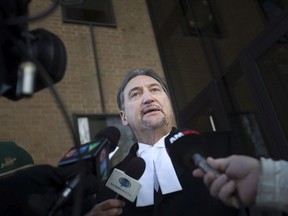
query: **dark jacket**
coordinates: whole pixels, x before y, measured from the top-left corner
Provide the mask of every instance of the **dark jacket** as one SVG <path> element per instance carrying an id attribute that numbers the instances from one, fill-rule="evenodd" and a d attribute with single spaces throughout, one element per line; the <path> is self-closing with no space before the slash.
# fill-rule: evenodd
<path id="1" fill-rule="evenodd" d="M 238 210 L 226 206 L 218 200 L 212 197 L 201 179 L 193 177 L 191 169 L 187 169 L 181 164 L 172 160 L 172 162 L 180 182 L 183 189 L 184 190 L 164 195 L 160 193 L 155 193 L 155 203 L 153 206 L 145 207 L 135 207 L 135 202 L 133 203 L 126 201 L 126 204 L 123 210 L 124 211 L 123 215 L 132 216 L 171 216 L 186 216 L 190 215 L 197 216 L 208 216 L 212 215 L 225 216 L 235 216 L 239 213 Z M 219 157 L 224 157 L 233 154 L 245 154 L 245 152 L 239 143 L 232 134 L 233 133 L 226 131 L 228 132 L 214 132 L 201 134 L 205 140 L 205 143 L 202 143 L 200 147 L 197 147 L 197 151 L 201 152 L 201 148 L 205 149 L 206 156 Z M 116 168 L 124 170 L 131 159 L 136 156 L 136 153 L 138 149 L 138 144 L 134 144 L 131 148 L 130 151 L 123 161 L 118 164 Z M 114 198 L 115 196 L 111 190 L 107 188 L 103 189 L 98 195 L 99 202 L 109 198 Z"/>

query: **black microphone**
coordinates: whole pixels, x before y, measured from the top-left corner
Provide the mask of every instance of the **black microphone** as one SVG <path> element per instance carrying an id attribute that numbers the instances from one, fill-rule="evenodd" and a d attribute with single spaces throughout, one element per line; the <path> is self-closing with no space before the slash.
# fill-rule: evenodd
<path id="1" fill-rule="evenodd" d="M 102 184 L 105 180 L 106 181 L 109 175 L 109 152 L 113 151 L 116 147 L 120 138 L 120 131 L 116 127 L 110 126 L 99 131 L 95 136 L 94 141 L 80 146 L 80 148 L 72 147 L 64 156 L 58 163 L 58 166 L 65 166 L 69 165 L 74 164 L 80 160 L 91 160 L 93 168 L 92 173 L 96 175 L 98 180 L 98 184 Z M 80 173 L 68 181 L 65 187 L 62 191 L 58 199 L 50 212 L 50 215 L 53 215 L 56 210 L 66 202 L 69 198 L 73 191 L 79 183 L 81 179 Z"/>
<path id="2" fill-rule="evenodd" d="M 146 166 L 146 164 L 143 158 L 139 157 L 135 157 L 131 159 L 125 170 L 125 174 L 132 178 L 136 180 L 139 180 L 143 174 L 145 170 Z M 116 199 L 120 198 L 118 192 L 115 198 Z M 122 195 L 120 199 L 122 200 L 123 196 Z"/>
<path id="3" fill-rule="evenodd" d="M 146 164 L 143 158 L 139 157 L 135 157 L 131 159 L 125 170 L 125 174 L 126 174 L 136 180 L 139 180 L 143 174 L 145 170 L 146 166 Z"/>
<path id="4" fill-rule="evenodd" d="M 98 138 L 105 138 L 109 140 L 106 140 L 110 142 L 110 148 L 111 153 L 116 147 L 118 143 L 121 136 L 119 129 L 113 126 L 109 126 L 99 131 L 94 137 L 95 141 Z"/>
<path id="5" fill-rule="evenodd" d="M 99 184 L 101 184 L 108 179 L 109 171 L 110 170 L 109 163 L 109 153 L 113 151 L 116 147 L 120 138 L 120 131 L 116 127 L 110 126 L 99 131 L 95 136 L 94 141 L 80 146 L 80 148 L 72 147 L 59 162 L 57 166 L 66 166 L 74 163 L 80 160 L 88 160 L 92 161 L 92 173 L 96 175 L 98 179 Z M 71 181 L 69 181 L 66 187 L 62 192 L 62 196 L 65 197 L 69 196 L 73 188 L 79 183 L 79 179 L 76 175 Z M 67 191 L 70 191 L 68 196 Z"/>
<path id="6" fill-rule="evenodd" d="M 80 179 L 80 174 L 77 174 L 76 177 L 75 177 L 67 183 L 64 189 L 61 193 L 55 204 L 54 204 L 49 212 L 48 216 L 53 216 L 58 209 L 68 200 L 73 191 L 79 183 L 81 178 Z"/>
<path id="7" fill-rule="evenodd" d="M 116 147 L 119 141 L 121 135 L 119 130 L 116 127 L 110 126 L 101 130 L 95 135 L 94 140 L 88 143 L 81 145 L 79 149 L 75 148 L 77 147 L 72 147 L 63 157 L 58 163 L 58 166 L 60 166 L 72 164 L 76 162 L 81 158 L 82 159 L 86 159 L 95 158 L 101 151 L 104 147 L 109 147 L 109 153 L 115 150 Z"/>
<path id="8" fill-rule="evenodd" d="M 139 157 L 135 157 L 129 161 L 129 163 L 124 171 L 115 168 L 112 173 L 106 184 L 106 186 L 112 190 L 117 193 L 116 194 L 115 199 L 118 199 L 119 195 L 121 200 L 124 198 L 132 202 L 135 200 L 141 187 L 141 184 L 137 181 L 140 179 L 144 172 L 146 167 L 146 164 L 143 158 Z"/>
<path id="9" fill-rule="evenodd" d="M 196 167 L 193 161 L 193 156 L 195 153 L 199 153 L 205 156 L 207 156 L 208 148 L 204 138 L 198 131 L 186 129 L 178 129 L 180 130 L 175 130 L 170 133 L 165 139 L 165 146 L 168 153 L 168 154 L 172 160 L 173 161 L 180 163 L 179 164 L 192 171 L 192 170 L 196 168 Z"/>
<path id="10" fill-rule="evenodd" d="M 99 184 L 99 187 L 103 185 L 107 180 L 110 174 L 109 153 L 113 152 L 117 146 L 118 143 L 121 135 L 119 130 L 115 127 L 111 126 L 108 127 L 103 129 L 98 132 L 95 136 L 95 140 L 99 139 L 101 140 L 101 144 L 97 147 L 97 150 L 95 150 L 94 155 L 97 157 L 94 157 L 94 163 L 93 163 L 96 176 L 97 176 Z"/>

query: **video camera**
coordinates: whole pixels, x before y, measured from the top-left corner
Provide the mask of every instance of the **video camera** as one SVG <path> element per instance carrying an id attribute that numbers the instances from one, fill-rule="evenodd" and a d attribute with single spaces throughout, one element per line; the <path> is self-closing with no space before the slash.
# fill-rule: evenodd
<path id="1" fill-rule="evenodd" d="M 65 47 L 63 43 L 58 36 L 44 29 L 37 29 L 29 31 L 28 22 L 31 20 L 28 14 L 28 5 L 31 0 L 0 0 L 0 95 L 12 100 L 16 101 L 32 94 L 45 88 L 50 85 L 42 76 L 48 75 L 53 84 L 57 83 L 63 78 L 67 61 L 67 57 Z M 30 89 L 27 94 L 23 89 L 27 89 L 28 84 Z M 58 4 L 56 0 L 54 5 Z"/>

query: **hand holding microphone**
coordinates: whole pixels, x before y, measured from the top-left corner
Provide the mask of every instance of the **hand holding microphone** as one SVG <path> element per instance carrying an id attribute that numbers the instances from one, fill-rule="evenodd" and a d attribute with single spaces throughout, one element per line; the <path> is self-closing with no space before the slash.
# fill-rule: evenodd
<path id="1" fill-rule="evenodd" d="M 260 162 L 256 159 L 246 156 L 233 155 L 225 158 L 214 159 L 210 157 L 207 158 L 207 163 L 212 167 L 223 174 L 218 178 L 210 173 L 204 173 L 202 169 L 197 169 L 193 171 L 193 176 L 203 178 L 205 185 L 209 188 L 211 195 L 218 198 L 228 205 L 233 206 L 237 208 L 241 208 L 241 205 L 248 206 L 252 204 L 255 200 L 258 180 L 258 176 L 260 175 L 261 171 Z"/>
<path id="2" fill-rule="evenodd" d="M 125 206 L 125 202 L 123 200 L 128 200 L 132 202 L 136 197 L 141 186 L 137 181 L 143 175 L 146 165 L 143 159 L 139 157 L 136 157 L 130 160 L 125 170 L 125 172 L 121 170 L 115 168 L 107 182 L 106 186 L 113 191 L 117 193 L 114 199 L 107 199 L 98 204 L 93 207 L 91 211 L 90 211 L 84 216 L 108 215 L 121 215 L 123 211 L 123 207 Z"/>

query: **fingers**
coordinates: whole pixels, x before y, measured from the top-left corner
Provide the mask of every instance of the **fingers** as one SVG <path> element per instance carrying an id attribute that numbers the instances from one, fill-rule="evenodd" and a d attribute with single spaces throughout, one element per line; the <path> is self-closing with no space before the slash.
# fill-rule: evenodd
<path id="1" fill-rule="evenodd" d="M 211 168 L 215 169 L 220 172 L 222 173 L 223 172 L 226 170 L 227 162 L 226 163 L 227 159 L 223 158 L 213 159 L 215 158 L 209 157 L 207 158 L 207 162 Z"/>
<path id="2" fill-rule="evenodd" d="M 101 209 L 103 210 L 107 210 L 113 208 L 120 208 L 124 207 L 125 203 L 123 201 L 116 199 L 108 199 L 110 200 L 103 201 L 103 202 L 99 204 Z"/>
<path id="3" fill-rule="evenodd" d="M 240 207 L 238 202 L 235 196 L 236 189 L 236 185 L 234 181 L 228 181 L 227 183 L 223 185 L 223 186 L 219 192 L 218 196 L 220 200 L 221 200 L 225 203 L 231 206 L 238 208 Z"/>
<path id="4" fill-rule="evenodd" d="M 217 178 L 213 176 L 209 175 L 209 172 L 208 174 L 204 176 L 204 182 L 206 186 L 210 189 L 210 194 L 215 197 L 219 198 L 218 195 L 223 186 L 226 184 L 228 179 L 226 175 L 221 175 Z"/>
<path id="5" fill-rule="evenodd" d="M 211 196 L 212 196 L 219 199 L 228 205 L 233 206 L 237 208 L 239 208 L 239 204 L 235 196 L 236 186 L 236 185 L 235 181 L 229 180 L 229 178 L 224 174 L 223 174 L 217 178 L 212 178 L 208 174 L 204 176 L 204 182 L 205 184 L 209 189 Z"/>
<path id="6" fill-rule="evenodd" d="M 192 175 L 195 177 L 200 178 L 204 177 L 205 173 L 199 168 L 198 168 L 194 170 L 193 169 Z"/>
<path id="7" fill-rule="evenodd" d="M 125 204 L 123 201 L 116 199 L 111 199 L 104 201 L 94 206 L 92 210 L 84 216 L 114 216 L 121 215 L 123 211 L 122 208 L 123 208 Z"/>

